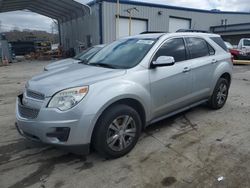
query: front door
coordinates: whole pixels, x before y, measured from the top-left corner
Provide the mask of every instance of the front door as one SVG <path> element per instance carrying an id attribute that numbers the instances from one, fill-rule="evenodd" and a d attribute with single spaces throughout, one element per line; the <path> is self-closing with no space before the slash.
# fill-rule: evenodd
<path id="1" fill-rule="evenodd" d="M 153 68 L 149 71 L 151 84 L 152 109 L 152 113 L 153 117 L 151 118 L 156 118 L 186 106 L 190 103 L 190 97 L 192 90 L 192 73 L 191 68 L 190 61 L 186 61 L 187 59 L 187 53 L 184 42 L 183 38 L 173 38 L 167 40 L 156 53 L 153 59 L 154 62 L 158 57 L 163 56 L 172 56 L 175 60 L 175 64 L 171 66 L 159 67 Z"/>

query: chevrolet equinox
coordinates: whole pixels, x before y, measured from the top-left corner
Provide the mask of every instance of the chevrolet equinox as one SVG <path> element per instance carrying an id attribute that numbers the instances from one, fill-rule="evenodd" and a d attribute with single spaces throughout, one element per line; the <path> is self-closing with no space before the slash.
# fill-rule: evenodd
<path id="1" fill-rule="evenodd" d="M 144 34 L 120 39 L 106 46 L 88 60 L 42 73 L 34 77 L 26 83 L 24 92 L 17 97 L 16 108 L 16 126 L 19 133 L 29 139 L 66 148 L 70 151 L 80 154 L 87 154 L 91 145 L 98 153 L 107 158 L 116 158 L 125 155 L 135 146 L 142 131 L 148 125 L 206 102 L 213 109 L 222 108 L 226 102 L 231 81 L 232 69 L 231 57 L 224 43 L 219 35 L 206 33 L 186 33 L 158 33 Z"/>

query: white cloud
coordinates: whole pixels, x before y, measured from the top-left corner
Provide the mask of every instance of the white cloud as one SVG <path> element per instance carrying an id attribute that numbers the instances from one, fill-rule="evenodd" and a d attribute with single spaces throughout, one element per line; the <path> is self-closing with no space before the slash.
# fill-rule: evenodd
<path id="1" fill-rule="evenodd" d="M 177 0 L 136 0 L 134 1 L 162 4 L 177 6 L 193 8 L 200 9 L 204 9 L 208 10 L 215 9 L 219 9 L 222 11 L 246 11 L 250 12 L 250 5 L 249 0 Z"/>
<path id="2" fill-rule="evenodd" d="M 153 0 L 155 1 L 149 0 L 136 0 L 134 1 L 144 2 L 160 4 L 170 5 L 175 6 L 187 7 L 192 8 L 207 9 L 211 9 L 211 7 L 210 3 L 206 0 L 177 0 L 179 1 L 173 0 Z"/>
<path id="3" fill-rule="evenodd" d="M 245 11 L 250 12 L 250 5 L 249 0 L 208 0 L 211 4 L 215 4 L 213 5 L 218 9 L 228 11 Z"/>
<path id="4" fill-rule="evenodd" d="M 27 11 L 16 11 L 12 12 L 0 13 L 1 29 L 3 31 L 5 31 L 13 29 L 15 27 L 19 28 L 21 30 L 25 29 L 44 30 L 49 32 L 50 30 L 50 26 L 52 22 L 52 19 L 42 15 Z"/>

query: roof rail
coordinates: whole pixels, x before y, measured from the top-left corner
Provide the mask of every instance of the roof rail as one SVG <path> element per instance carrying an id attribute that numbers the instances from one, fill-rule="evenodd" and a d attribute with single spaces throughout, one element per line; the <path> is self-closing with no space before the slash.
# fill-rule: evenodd
<path id="1" fill-rule="evenodd" d="M 145 31 L 139 34 L 148 34 L 161 33 L 167 33 L 163 31 Z"/>
<path id="2" fill-rule="evenodd" d="M 207 33 L 211 33 L 209 31 L 203 30 L 187 29 L 180 29 L 175 32 L 194 32 Z"/>

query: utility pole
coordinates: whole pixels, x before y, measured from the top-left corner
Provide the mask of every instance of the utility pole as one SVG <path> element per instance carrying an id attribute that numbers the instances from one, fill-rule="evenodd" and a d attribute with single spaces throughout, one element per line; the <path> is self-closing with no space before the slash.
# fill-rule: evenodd
<path id="1" fill-rule="evenodd" d="M 117 5 L 116 9 L 117 7 L 116 14 L 116 39 L 120 38 L 119 37 L 119 33 L 120 31 L 119 30 L 119 26 L 120 12 L 120 0 L 117 0 L 117 4 L 115 5 Z"/>
<path id="2" fill-rule="evenodd" d="M 2 21 L 0 19 L 0 34 L 2 31 Z"/>
<path id="3" fill-rule="evenodd" d="M 131 36 L 132 32 L 132 12 L 135 11 L 139 12 L 139 10 L 135 7 L 131 8 L 130 8 L 126 10 L 125 10 L 129 15 L 129 36 Z"/>

